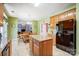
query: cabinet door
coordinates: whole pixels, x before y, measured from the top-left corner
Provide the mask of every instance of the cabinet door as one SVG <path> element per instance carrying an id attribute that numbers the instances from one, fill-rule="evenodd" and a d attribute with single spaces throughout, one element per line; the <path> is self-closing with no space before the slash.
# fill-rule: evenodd
<path id="1" fill-rule="evenodd" d="M 50 26 L 51 28 L 55 28 L 57 21 L 57 16 L 54 16 L 50 18 Z"/>
<path id="2" fill-rule="evenodd" d="M 47 56 L 52 56 L 53 54 L 52 55 L 53 51 L 53 47 L 52 49 L 53 43 L 52 39 L 50 39 L 49 41 L 48 39 L 47 46 Z"/>
<path id="3" fill-rule="evenodd" d="M 50 20 L 50 27 L 53 28 L 54 18 L 55 17 L 51 17 Z"/>
<path id="4" fill-rule="evenodd" d="M 76 17 L 76 9 L 73 9 L 69 10 L 65 12 L 58 15 L 58 21 L 62 21 L 71 19 L 75 19 Z"/>
<path id="5" fill-rule="evenodd" d="M 30 37 L 29 43 L 29 47 L 32 52 L 32 38 Z"/>
<path id="6" fill-rule="evenodd" d="M 33 49 L 33 55 L 38 56 L 40 55 L 39 50 L 40 50 L 39 46 L 39 42 L 37 40 L 33 40 L 33 46 L 34 44 Z"/>
<path id="7" fill-rule="evenodd" d="M 0 3 L 0 27 L 2 25 L 3 21 L 3 4 Z"/>
<path id="8" fill-rule="evenodd" d="M 58 21 L 68 20 L 67 19 L 67 12 L 65 12 L 58 15 Z"/>
<path id="9" fill-rule="evenodd" d="M 30 37 L 30 43 L 29 44 L 30 52 L 33 53 L 33 45 L 34 47 L 33 39 L 34 38 Z"/>
<path id="10" fill-rule="evenodd" d="M 52 40 L 51 38 L 50 40 L 44 41 L 42 44 L 42 55 L 45 56 L 51 56 L 53 52 L 52 45 L 53 47 L 52 43 L 53 45 Z"/>
<path id="11" fill-rule="evenodd" d="M 76 9 L 72 9 L 67 12 L 68 14 L 67 18 L 69 19 L 67 20 L 72 19 L 76 19 Z"/>
<path id="12" fill-rule="evenodd" d="M 34 50 L 33 54 L 36 56 L 37 56 L 41 55 L 39 53 L 39 46 L 34 43 Z"/>
<path id="13" fill-rule="evenodd" d="M 47 54 L 47 47 L 46 49 L 47 45 L 47 42 L 45 41 L 43 42 L 42 43 L 42 56 L 46 56 Z"/>
<path id="14" fill-rule="evenodd" d="M 2 56 L 2 50 L 0 48 L 0 56 Z"/>

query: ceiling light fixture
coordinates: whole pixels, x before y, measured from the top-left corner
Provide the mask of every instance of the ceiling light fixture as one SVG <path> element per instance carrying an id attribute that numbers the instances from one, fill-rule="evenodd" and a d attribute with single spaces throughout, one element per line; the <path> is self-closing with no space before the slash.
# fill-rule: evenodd
<path id="1" fill-rule="evenodd" d="M 40 3 L 35 3 L 34 6 L 37 7 L 38 7 Z"/>

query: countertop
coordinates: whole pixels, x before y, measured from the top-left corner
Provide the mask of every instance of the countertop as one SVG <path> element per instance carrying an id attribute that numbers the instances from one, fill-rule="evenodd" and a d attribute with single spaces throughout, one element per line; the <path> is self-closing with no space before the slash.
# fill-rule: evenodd
<path id="1" fill-rule="evenodd" d="M 30 37 L 34 38 L 34 39 L 39 41 L 43 41 L 51 39 L 52 39 L 54 38 L 50 35 L 30 35 Z"/>

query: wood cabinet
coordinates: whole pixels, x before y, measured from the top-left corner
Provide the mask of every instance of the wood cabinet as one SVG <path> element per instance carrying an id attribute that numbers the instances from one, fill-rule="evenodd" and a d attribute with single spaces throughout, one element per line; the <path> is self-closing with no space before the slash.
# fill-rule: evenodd
<path id="1" fill-rule="evenodd" d="M 2 56 L 2 49 L 0 49 L 0 56 Z"/>
<path id="2" fill-rule="evenodd" d="M 4 4 L 0 3 L 0 26 L 2 26 L 3 22 L 3 5 Z"/>
<path id="3" fill-rule="evenodd" d="M 49 19 L 51 19 L 50 22 L 50 26 L 51 28 L 55 28 L 56 22 L 59 20 L 57 19 L 58 17 L 57 15 L 56 17 L 54 16 Z"/>
<path id="4" fill-rule="evenodd" d="M 71 19 L 75 19 L 76 17 L 75 18 L 76 14 L 76 9 L 74 9 L 76 8 L 72 9 L 58 15 L 58 17 L 59 21 L 63 21 Z"/>
<path id="5" fill-rule="evenodd" d="M 55 28 L 57 22 L 58 24 L 59 21 L 63 21 L 71 19 L 76 19 L 76 8 L 73 8 L 73 9 L 66 11 L 57 15 L 50 17 L 50 26 L 51 28 Z"/>
<path id="6" fill-rule="evenodd" d="M 43 55 L 47 56 L 51 56 L 53 52 L 51 51 L 53 50 L 52 47 L 52 40 L 53 39 L 42 42 L 42 46 L 43 50 L 42 48 L 43 52 L 42 51 Z"/>
<path id="7" fill-rule="evenodd" d="M 34 38 L 30 37 L 29 44 L 30 51 L 31 53 L 30 54 L 34 53 L 33 52 L 33 43 L 32 39 Z"/>
<path id="8" fill-rule="evenodd" d="M 34 56 L 52 56 L 53 54 L 52 55 L 53 51 L 53 46 L 52 43 L 53 45 L 52 41 L 53 43 L 52 39 L 50 39 L 42 41 L 36 40 L 34 37 L 30 42 L 31 45 L 30 46 L 31 51 Z"/>
<path id="9" fill-rule="evenodd" d="M 33 39 L 33 43 L 34 43 L 32 48 L 33 50 L 32 49 L 33 55 L 38 56 L 51 56 L 52 54 L 52 39 L 51 39 L 49 40 L 48 40 L 41 42 L 34 40 Z"/>
<path id="10" fill-rule="evenodd" d="M 33 55 L 38 56 L 40 55 L 40 48 L 38 40 L 37 42 L 33 41 L 34 42 L 33 51 Z"/>
<path id="11" fill-rule="evenodd" d="M 67 18 L 68 19 L 76 19 L 76 9 L 72 9 L 66 12 L 68 13 Z"/>
<path id="12" fill-rule="evenodd" d="M 58 21 L 62 21 L 67 20 L 67 12 L 65 12 L 58 15 Z"/>
<path id="13" fill-rule="evenodd" d="M 58 22 L 69 20 L 72 21 L 73 18 L 75 21 L 76 17 L 76 8 L 72 8 L 74 9 L 71 9 L 62 13 L 59 14 L 54 16 L 50 17 L 50 28 L 52 29 L 52 33 L 53 31 L 56 27 L 56 24 L 58 24 Z M 56 37 L 54 35 L 53 40 L 53 44 L 54 42 L 53 46 L 54 45 L 57 43 L 55 43 L 56 41 Z M 65 22 L 67 26 L 71 27 L 72 26 L 68 26 L 70 25 L 66 23 L 68 22 Z M 71 23 L 71 25 L 72 25 L 72 24 Z M 66 27 L 66 26 L 65 25 L 65 27 Z M 54 37 L 55 37 L 55 38 L 54 39 Z"/>
<path id="14" fill-rule="evenodd" d="M 49 18 L 51 19 L 50 22 L 50 27 L 53 28 L 54 24 L 54 17 Z"/>

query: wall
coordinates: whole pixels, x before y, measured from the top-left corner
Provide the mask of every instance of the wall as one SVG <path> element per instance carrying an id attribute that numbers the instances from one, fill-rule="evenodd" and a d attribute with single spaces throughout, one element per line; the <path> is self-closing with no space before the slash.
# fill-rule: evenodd
<path id="1" fill-rule="evenodd" d="M 18 22 L 17 24 L 18 21 L 16 17 L 8 17 L 8 39 L 12 39 L 10 40 L 15 39 L 17 38 L 17 26 Z"/>
<path id="2" fill-rule="evenodd" d="M 36 20 L 32 21 L 32 31 L 35 33 L 40 34 L 41 30 L 41 29 L 40 25 L 46 22 L 47 23 L 49 23 L 50 20 L 43 19 L 41 20 Z"/>
<path id="3" fill-rule="evenodd" d="M 17 44 L 18 44 L 17 36 L 18 26 L 17 28 L 18 23 L 18 19 L 15 17 L 10 17 L 9 15 L 7 22 L 8 20 L 8 40 L 11 40 L 12 44 L 11 42 L 11 52 L 10 50 L 11 54 L 11 55 L 15 55 L 16 51 Z"/>
<path id="4" fill-rule="evenodd" d="M 77 3 L 76 6 L 77 10 L 76 8 L 76 49 L 77 47 L 76 51 L 78 56 L 79 54 L 79 3 Z"/>
<path id="5" fill-rule="evenodd" d="M 39 21 L 32 21 L 32 32 L 38 34 L 39 34 Z"/>
<path id="6" fill-rule="evenodd" d="M 39 20 L 34 20 L 32 21 L 18 21 L 18 24 L 22 24 L 23 25 L 27 24 L 27 22 L 31 22 L 32 24 L 32 32 L 35 33 L 39 34 L 40 32 L 40 26 L 39 28 L 40 24 Z"/>
<path id="7" fill-rule="evenodd" d="M 48 23 L 48 33 L 52 32 L 50 30 L 49 23 L 50 25 L 50 18 L 41 18 L 43 19 L 39 20 L 39 30 L 40 28 L 39 32 L 41 33 L 41 24 Z"/>

